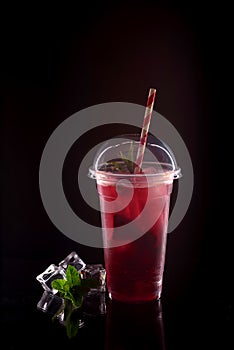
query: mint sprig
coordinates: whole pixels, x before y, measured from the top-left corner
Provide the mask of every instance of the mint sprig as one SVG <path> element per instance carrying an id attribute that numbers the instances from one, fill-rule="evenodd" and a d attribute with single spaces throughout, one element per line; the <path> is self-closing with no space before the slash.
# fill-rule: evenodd
<path id="1" fill-rule="evenodd" d="M 91 279 L 82 279 L 80 274 L 74 266 L 70 265 L 68 265 L 66 272 L 66 279 L 56 279 L 51 282 L 51 285 L 53 289 L 58 290 L 60 296 L 65 299 L 71 301 L 72 305 L 78 308 L 81 307 L 83 300 L 84 295 L 88 293 L 88 291 L 92 288 L 96 288 L 98 284 L 97 280 Z"/>
<path id="2" fill-rule="evenodd" d="M 134 155 L 134 149 L 133 142 L 131 142 L 130 145 L 129 150 L 126 156 L 122 151 L 120 151 L 120 155 L 122 159 L 126 165 L 130 173 L 134 173 L 135 166 Z"/>
<path id="3" fill-rule="evenodd" d="M 110 171 L 114 173 L 128 173 L 133 174 L 136 166 L 134 159 L 134 149 L 133 142 L 131 142 L 130 145 L 128 152 L 125 154 L 121 151 L 119 151 L 119 158 L 117 158 L 114 160 L 109 161 L 105 166 L 103 166 L 101 170 L 108 171 Z"/>

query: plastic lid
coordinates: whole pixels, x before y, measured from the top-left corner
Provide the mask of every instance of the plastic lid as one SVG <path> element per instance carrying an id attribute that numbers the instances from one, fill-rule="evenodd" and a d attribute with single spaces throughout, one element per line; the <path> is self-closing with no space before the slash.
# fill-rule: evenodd
<path id="1" fill-rule="evenodd" d="M 130 177 L 141 176 L 143 174 L 147 176 L 159 176 L 170 175 L 174 179 L 181 177 L 181 170 L 178 166 L 174 155 L 171 149 L 162 141 L 152 135 L 148 135 L 146 147 L 145 148 L 142 166 L 142 172 L 138 174 L 134 174 L 135 161 L 137 157 L 140 136 L 136 134 L 127 134 L 125 135 L 121 135 L 110 139 L 102 144 L 95 157 L 93 164 L 89 169 L 89 176 L 94 179 L 98 176 L 103 175 L 108 173 L 108 178 L 112 174 L 116 176 L 126 176 Z"/>

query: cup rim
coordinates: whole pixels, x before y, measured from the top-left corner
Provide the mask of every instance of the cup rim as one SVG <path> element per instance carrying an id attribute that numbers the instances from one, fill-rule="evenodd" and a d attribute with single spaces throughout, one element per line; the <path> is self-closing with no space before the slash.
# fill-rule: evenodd
<path id="1" fill-rule="evenodd" d="M 161 172 L 157 173 L 138 173 L 134 174 L 130 173 L 114 173 L 96 169 L 92 166 L 89 169 L 88 176 L 93 179 L 98 179 L 96 178 L 104 179 L 108 179 L 110 180 L 116 178 L 120 179 L 124 178 L 125 179 L 129 179 L 129 180 L 134 178 L 139 179 L 145 178 L 150 179 L 164 179 L 168 178 L 177 179 L 181 177 L 182 177 L 181 168 L 179 167 Z M 168 169 L 172 168 L 172 164 L 168 163 L 164 163 L 158 162 L 159 163 L 151 162 L 143 162 L 143 164 L 155 165 L 156 164 L 161 166 L 168 167 Z"/>

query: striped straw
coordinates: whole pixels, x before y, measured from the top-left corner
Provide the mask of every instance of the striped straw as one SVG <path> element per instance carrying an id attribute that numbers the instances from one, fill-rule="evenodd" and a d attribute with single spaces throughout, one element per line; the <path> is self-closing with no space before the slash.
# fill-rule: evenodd
<path id="1" fill-rule="evenodd" d="M 152 114 L 155 97 L 156 93 L 156 89 L 152 88 L 150 88 L 147 102 L 145 112 L 141 134 L 140 139 L 135 165 L 134 173 L 139 173 L 141 170 L 144 153 L 146 145 L 149 127 Z"/>

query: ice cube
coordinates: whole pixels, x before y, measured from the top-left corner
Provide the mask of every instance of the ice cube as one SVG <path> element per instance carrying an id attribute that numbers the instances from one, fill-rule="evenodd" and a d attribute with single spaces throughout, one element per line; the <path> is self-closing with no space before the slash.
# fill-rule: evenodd
<path id="1" fill-rule="evenodd" d="M 51 315 L 53 315 L 58 312 L 58 311 L 64 304 L 64 300 L 51 292 L 45 290 L 43 293 L 41 298 L 37 304 L 37 309 L 38 309 Z"/>
<path id="2" fill-rule="evenodd" d="M 57 292 L 57 290 L 52 288 L 51 283 L 53 280 L 58 279 L 65 279 L 66 277 L 65 270 L 60 266 L 56 266 L 55 264 L 51 264 L 46 270 L 37 276 L 36 277 L 36 278 L 45 290 L 54 293 L 52 294 L 56 294 Z"/>
<path id="3" fill-rule="evenodd" d="M 73 266 L 79 271 L 83 270 L 85 268 L 86 264 L 84 262 L 78 255 L 75 251 L 73 251 L 63 260 L 58 265 L 66 270 L 69 264 Z"/>
<path id="4" fill-rule="evenodd" d="M 81 278 L 85 279 L 88 278 L 96 279 L 98 281 L 98 285 L 97 290 L 102 291 L 104 292 L 106 289 L 106 271 L 102 264 L 87 264 L 85 268 L 81 271 L 80 270 L 81 276 Z"/>
<path id="5" fill-rule="evenodd" d="M 98 290 L 92 289 L 85 295 L 82 306 L 83 308 L 84 315 L 89 316 L 94 316 L 101 315 L 106 313 L 106 296 L 105 292 Z"/>

